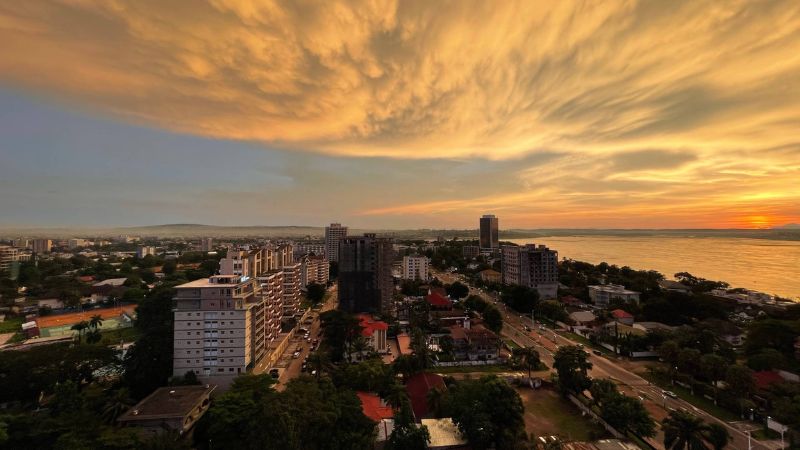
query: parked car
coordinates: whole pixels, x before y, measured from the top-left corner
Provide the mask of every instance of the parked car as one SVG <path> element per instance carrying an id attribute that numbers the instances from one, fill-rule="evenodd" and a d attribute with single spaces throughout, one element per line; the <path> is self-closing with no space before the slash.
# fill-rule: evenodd
<path id="1" fill-rule="evenodd" d="M 592 353 L 598 356 L 602 356 L 602 352 L 598 350 L 593 350 Z"/>
<path id="2" fill-rule="evenodd" d="M 272 368 L 274 369 L 269 370 L 269 374 L 272 378 L 277 379 L 278 379 L 280 374 L 279 369 L 275 368 Z"/>

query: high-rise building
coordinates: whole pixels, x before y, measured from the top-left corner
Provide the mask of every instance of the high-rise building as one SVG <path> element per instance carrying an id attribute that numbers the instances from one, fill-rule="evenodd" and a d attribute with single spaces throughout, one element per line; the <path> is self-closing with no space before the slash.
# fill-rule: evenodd
<path id="1" fill-rule="evenodd" d="M 301 273 L 302 263 L 293 263 L 282 266 L 283 280 L 283 316 L 290 317 L 298 313 L 300 309 L 301 291 Z"/>
<path id="2" fill-rule="evenodd" d="M 323 255 L 306 255 L 301 257 L 299 261 L 302 267 L 301 270 L 301 286 L 305 287 L 313 283 L 326 285 L 329 280 L 329 264 Z"/>
<path id="3" fill-rule="evenodd" d="M 204 252 L 209 252 L 214 250 L 213 243 L 213 239 L 209 237 L 210 238 L 202 238 L 200 242 L 200 250 Z"/>
<path id="4" fill-rule="evenodd" d="M 499 247 L 499 229 L 498 218 L 493 215 L 484 215 L 479 220 L 480 228 L 479 237 L 480 247 L 484 249 L 493 249 Z"/>
<path id="5" fill-rule="evenodd" d="M 218 275 L 210 278 L 196 280 L 176 287 L 174 322 L 173 376 L 182 376 L 191 370 L 204 382 L 227 384 L 235 377 L 245 372 L 257 362 L 257 354 L 263 354 L 265 338 L 264 324 L 265 319 L 264 300 L 258 294 L 259 286 L 255 279 L 231 275 Z"/>
<path id="6" fill-rule="evenodd" d="M 427 281 L 429 278 L 429 259 L 424 256 L 404 256 L 402 262 L 402 278 L 405 280 L 416 280 Z"/>
<path id="7" fill-rule="evenodd" d="M 327 227 L 325 229 L 325 255 L 328 261 L 339 261 L 339 253 L 340 241 L 347 236 L 348 228 L 338 223 L 332 223 Z"/>
<path id="8" fill-rule="evenodd" d="M 366 234 L 361 237 L 347 237 L 340 240 L 339 253 L 339 281 L 338 292 L 340 309 L 353 313 L 364 312 L 379 313 L 392 311 L 392 304 L 394 288 L 392 274 L 392 268 L 394 253 L 391 239 L 377 237 L 373 234 Z"/>
<path id="9" fill-rule="evenodd" d="M 17 238 L 19 239 L 14 239 L 12 242 L 12 246 L 16 248 L 22 249 L 26 249 L 30 247 L 31 243 L 29 239 L 23 238 Z"/>
<path id="10" fill-rule="evenodd" d="M 52 249 L 52 240 L 48 239 L 35 239 L 33 242 L 33 252 L 38 254 L 49 253 Z"/>
<path id="11" fill-rule="evenodd" d="M 73 249 L 85 247 L 89 245 L 89 243 L 86 239 L 74 238 L 68 240 L 68 247 L 69 249 Z"/>
<path id="12" fill-rule="evenodd" d="M 262 354 L 266 351 L 270 343 L 276 339 L 281 330 L 281 322 L 283 315 L 283 271 L 271 271 L 258 276 L 257 278 L 260 288 L 259 294 L 263 301 L 264 325 L 264 339 L 265 343 Z M 257 352 L 257 360 L 260 359 L 259 352 Z"/>
<path id="13" fill-rule="evenodd" d="M 0 272 L 6 272 L 11 270 L 11 266 L 14 262 L 18 261 L 19 257 L 18 249 L 13 247 L 4 245 L 0 245 Z"/>
<path id="14" fill-rule="evenodd" d="M 294 249 L 294 253 L 295 257 L 298 257 L 312 254 L 318 256 L 324 256 L 326 247 L 324 242 L 302 242 L 300 243 L 296 243 L 293 245 Z"/>
<path id="15" fill-rule="evenodd" d="M 504 284 L 524 286 L 537 289 L 541 299 L 551 299 L 557 297 L 558 279 L 557 252 L 542 245 L 529 244 L 524 246 L 508 245 L 502 247 L 502 279 Z"/>

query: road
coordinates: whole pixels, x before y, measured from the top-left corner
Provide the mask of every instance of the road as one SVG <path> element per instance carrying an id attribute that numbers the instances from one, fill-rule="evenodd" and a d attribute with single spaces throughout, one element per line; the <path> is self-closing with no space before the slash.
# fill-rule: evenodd
<path id="1" fill-rule="evenodd" d="M 608 358 L 591 354 L 589 359 L 594 364 L 589 374 L 594 378 L 607 378 L 612 379 L 622 386 L 624 392 L 635 393 L 643 399 L 649 411 L 662 410 L 665 417 L 669 410 L 683 410 L 703 419 L 707 422 L 715 422 L 727 427 L 732 439 L 729 447 L 744 450 L 750 449 L 773 450 L 781 447 L 773 442 L 764 443 L 752 439 L 748 448 L 748 436 L 738 429 L 680 398 L 676 399 L 664 396 L 661 388 L 620 366 Z M 470 295 L 480 295 L 485 301 L 496 304 L 503 316 L 504 322 L 503 335 L 523 345 L 533 347 L 539 352 L 543 362 L 552 368 L 553 364 L 553 354 L 560 345 L 577 345 L 579 344 L 555 332 L 551 329 L 541 330 L 539 324 L 533 325 L 531 317 L 521 316 L 483 291 L 470 286 Z M 434 275 L 447 284 L 458 281 L 466 284 L 463 278 L 453 274 L 437 272 Z M 659 435 L 650 442 L 659 445 L 663 439 L 659 429 Z M 525 325 L 535 331 L 525 332 Z"/>
<path id="2" fill-rule="evenodd" d="M 314 316 L 311 324 L 299 323 L 293 332 L 289 344 L 274 367 L 279 368 L 280 374 L 275 388 L 280 391 L 285 388 L 286 383 L 301 374 L 302 362 L 311 353 L 311 344 L 303 339 L 303 335 L 296 332 L 299 328 L 305 328 L 309 330 L 312 339 L 319 338 L 321 343 L 320 323 L 319 314 L 332 309 L 336 307 L 338 295 L 337 290 L 337 285 L 335 284 L 328 288 L 328 293 L 325 301 L 319 311 L 311 311 L 308 317 Z M 258 372 L 263 372 L 273 368 L 259 365 Z M 293 358 L 292 355 L 299 347 L 300 353 L 298 358 Z"/>

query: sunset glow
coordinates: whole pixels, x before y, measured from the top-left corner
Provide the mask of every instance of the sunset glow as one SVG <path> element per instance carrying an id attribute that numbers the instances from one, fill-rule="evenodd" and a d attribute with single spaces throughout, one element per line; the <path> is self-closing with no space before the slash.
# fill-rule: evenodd
<path id="1" fill-rule="evenodd" d="M 333 215 L 363 226 L 473 226 L 476 215 L 489 211 L 503 216 L 502 228 L 577 227 L 643 228 L 770 227 L 800 221 L 800 3 L 796 1 L 566 2 L 520 2 L 314 1 L 305 3 L 241 0 L 184 1 L 26 0 L 0 5 L 0 86 L 16 95 L 59 108 L 78 108 L 87 120 L 112 119 L 120 124 L 199 139 L 216 147 L 208 154 L 240 160 L 263 175 L 258 182 L 221 186 L 212 178 L 190 191 L 198 206 L 193 221 L 226 224 L 243 194 L 252 195 L 259 206 L 237 218 L 245 223 L 323 223 Z M 170 213 L 185 194 L 155 188 L 176 178 L 171 174 L 141 174 L 154 191 L 131 200 L 127 189 L 90 192 L 114 208 L 147 211 L 155 222 L 171 221 Z M 85 160 L 85 183 L 102 188 L 103 158 L 136 159 L 148 150 L 166 159 L 164 171 L 180 172 L 183 165 L 168 153 L 178 145 L 169 137 L 163 149 L 124 150 L 112 143 L 89 154 L 79 132 L 65 131 L 78 150 L 68 157 Z M 5 180 L 28 179 L 10 167 L 28 137 L 18 126 L 9 125 L 3 155 Z M 42 201 L 47 193 L 7 181 L 28 202 Z M 63 194 L 81 198 L 85 185 L 59 186 Z M 43 219 L 34 214 L 3 220 L 31 224 Z M 108 221 L 107 207 L 95 213 Z"/>

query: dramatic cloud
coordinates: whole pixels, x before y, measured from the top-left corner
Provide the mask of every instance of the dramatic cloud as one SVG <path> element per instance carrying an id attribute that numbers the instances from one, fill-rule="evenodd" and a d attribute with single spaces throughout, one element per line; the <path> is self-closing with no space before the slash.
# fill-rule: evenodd
<path id="1" fill-rule="evenodd" d="M 450 190 L 434 189 L 421 201 L 398 197 L 387 206 L 362 208 L 360 217 L 450 211 L 464 217 L 485 209 L 499 211 L 519 225 L 536 222 L 601 224 L 638 214 L 639 220 L 725 226 L 757 224 L 750 216 L 769 216 L 776 221 L 798 216 L 800 166 L 800 2 L 732 0 L 561 2 L 414 1 L 100 0 L 25 0 L 0 4 L 0 80 L 23 89 L 60 98 L 134 123 L 215 138 L 255 141 L 297 152 L 314 152 L 334 156 L 481 162 L 500 182 L 466 189 L 470 174 L 449 174 Z M 454 166 L 469 172 L 470 164 Z"/>

